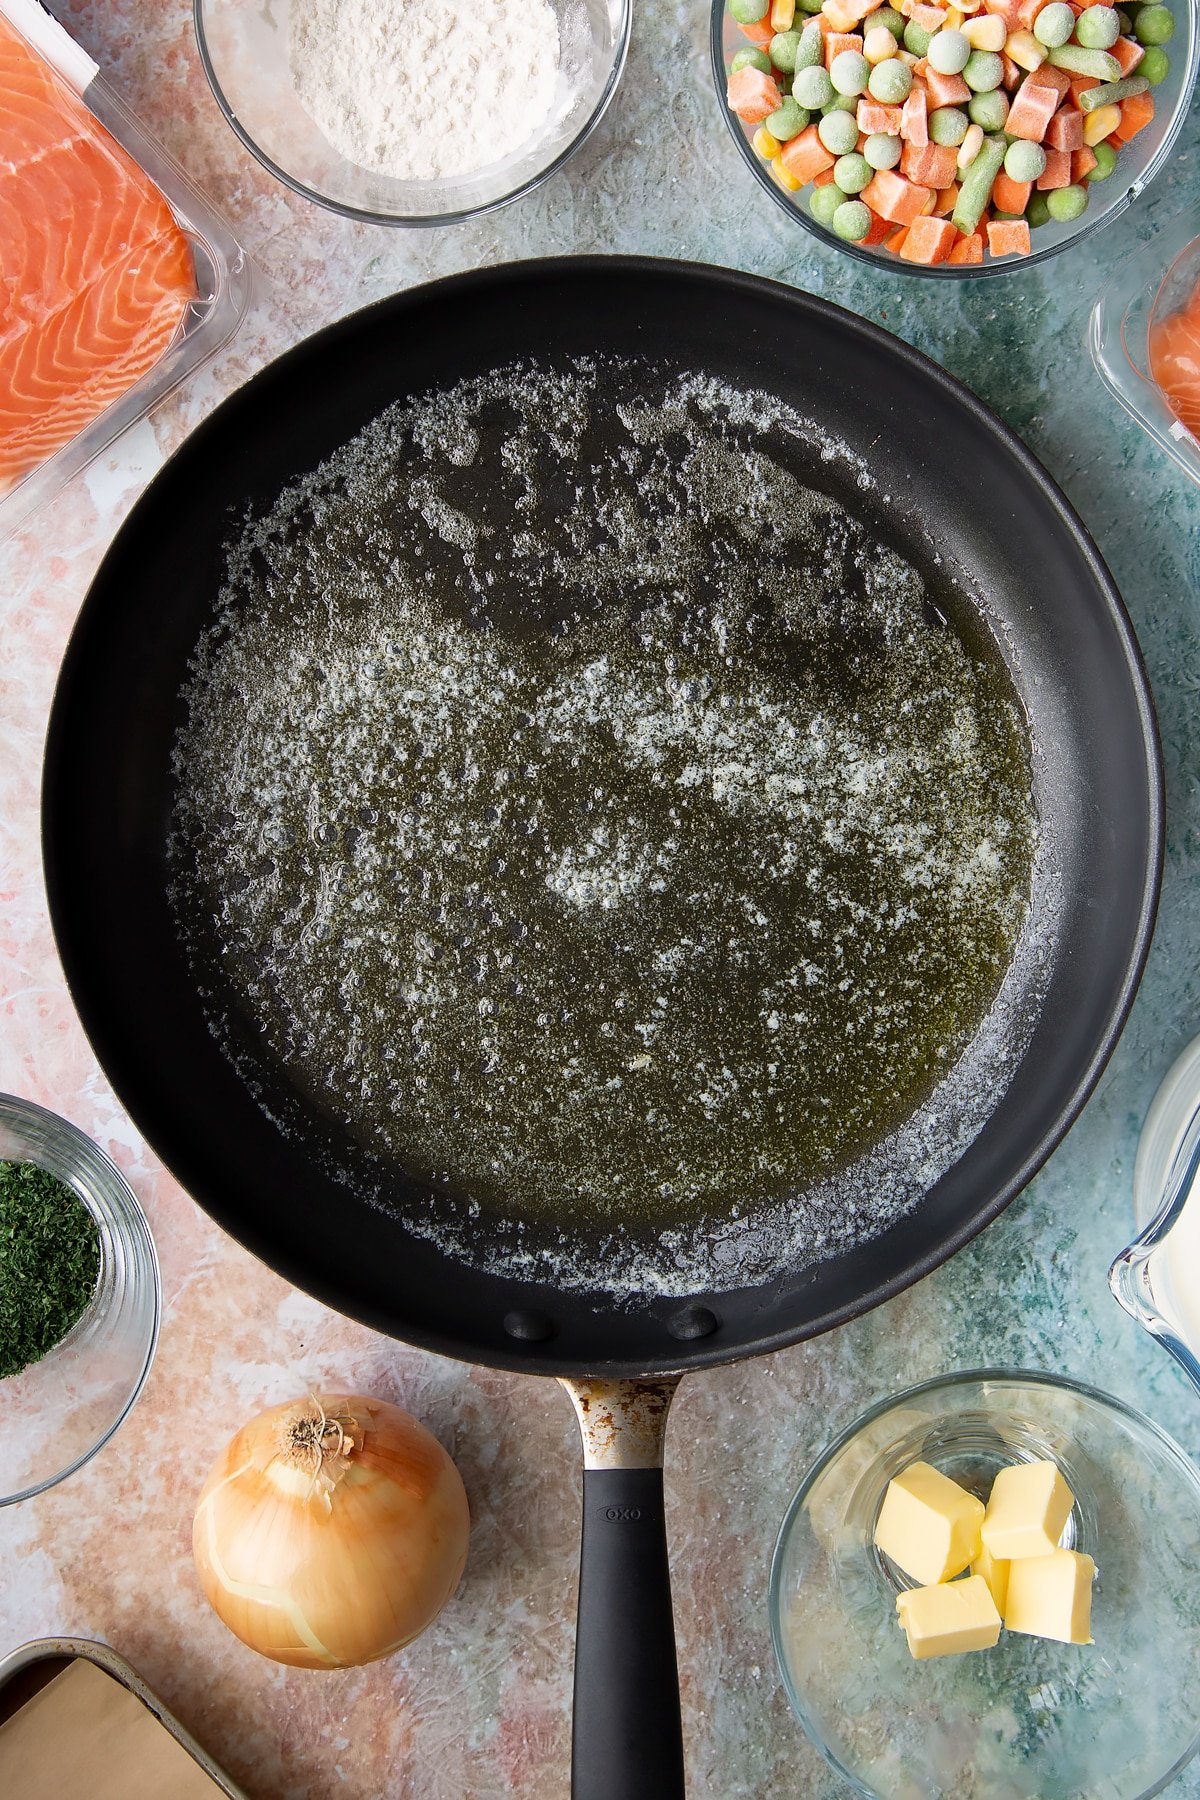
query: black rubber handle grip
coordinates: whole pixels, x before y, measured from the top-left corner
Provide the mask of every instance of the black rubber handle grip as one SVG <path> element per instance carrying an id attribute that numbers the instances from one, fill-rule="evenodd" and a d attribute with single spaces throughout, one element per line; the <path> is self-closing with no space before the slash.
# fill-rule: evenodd
<path id="1" fill-rule="evenodd" d="M 572 1800 L 682 1800 L 685 1793 L 678 1677 L 664 1514 L 662 1469 L 584 1470 L 582 1544 L 575 1665 Z"/>

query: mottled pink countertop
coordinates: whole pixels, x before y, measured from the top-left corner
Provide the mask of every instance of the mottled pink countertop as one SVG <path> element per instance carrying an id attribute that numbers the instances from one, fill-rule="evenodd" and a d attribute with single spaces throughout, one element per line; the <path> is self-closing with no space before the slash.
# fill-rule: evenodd
<path id="1" fill-rule="evenodd" d="M 915 284 L 862 272 L 798 234 L 755 188 L 720 126 L 708 71 L 703 0 L 638 7 L 631 65 L 612 111 L 572 167 L 527 200 L 475 225 L 411 234 L 357 226 L 292 197 L 257 168 L 221 120 L 200 71 L 185 0 L 54 3 L 117 87 L 226 212 L 269 283 L 256 315 L 230 350 L 0 552 L 0 1086 L 66 1114 L 124 1168 L 152 1222 L 162 1266 L 165 1312 L 158 1357 L 139 1406 L 109 1447 L 62 1487 L 0 1514 L 0 1653 L 48 1632 L 100 1637 L 123 1653 L 255 1800 L 375 1800 L 375 1796 L 542 1800 L 566 1795 L 579 1488 L 575 1422 L 554 1385 L 463 1368 L 373 1335 L 289 1288 L 213 1227 L 147 1152 L 101 1078 L 67 997 L 47 922 L 37 839 L 38 764 L 56 668 L 85 588 L 118 522 L 158 463 L 223 394 L 306 330 L 401 286 L 481 263 L 560 251 L 614 249 L 703 257 L 783 276 L 883 318 L 968 377 L 1025 432 L 1065 481 L 1115 561 L 1155 674 L 1167 690 L 1193 581 L 1184 562 L 1191 489 L 1126 434 L 1120 469 L 1101 477 L 1079 444 L 1083 295 L 1052 301 L 1079 314 L 1046 338 L 1052 370 L 1021 355 L 1020 306 L 1051 307 L 1045 280 L 987 284 L 987 300 L 940 292 L 934 317 Z M 1189 1440 L 1195 1420 L 1179 1379 L 1107 1299 L 1103 1268 L 1128 1235 L 1131 1148 L 1153 1086 L 1196 1023 L 1194 832 L 1178 817 L 1158 946 L 1131 1029 L 1085 1117 L 1040 1179 L 983 1238 L 906 1296 L 816 1344 L 685 1382 L 671 1419 L 667 1492 L 691 1791 L 695 1798 L 846 1793 L 788 1714 L 774 1674 L 766 1621 L 766 1580 L 774 1535 L 791 1491 L 822 1442 L 880 1394 L 951 1367 L 1004 1363 L 1072 1372 L 1123 1393 Z M 458 1459 L 471 1499 L 475 1534 L 462 1590 L 435 1627 L 404 1654 L 357 1673 L 284 1671 L 241 1647 L 209 1612 L 191 1570 L 190 1514 L 206 1468 L 223 1438 L 260 1406 L 326 1385 L 379 1393 L 420 1414 Z M 1186 692 L 1168 692 L 1168 763 L 1195 767 L 1197 727 Z M 1163 533 L 1145 556 L 1110 532 L 1118 476 L 1124 500 Z M 1196 782 L 1178 785 L 1175 804 L 1194 809 Z"/>

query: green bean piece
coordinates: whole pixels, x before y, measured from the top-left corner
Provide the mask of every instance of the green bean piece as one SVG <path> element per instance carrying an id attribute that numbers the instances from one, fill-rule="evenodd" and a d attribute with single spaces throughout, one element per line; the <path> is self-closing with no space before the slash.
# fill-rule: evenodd
<path id="1" fill-rule="evenodd" d="M 1117 60 L 1106 51 L 1087 49 L 1069 44 L 1062 47 L 1051 49 L 1047 59 L 1052 66 L 1064 69 L 1067 73 L 1091 77 L 1103 82 L 1119 80 L 1121 73 L 1121 67 Z"/>
<path id="2" fill-rule="evenodd" d="M 958 147 L 963 142 L 969 128 L 969 121 L 966 113 L 955 107 L 941 107 L 931 112 L 928 117 L 928 133 L 932 142 L 941 146 Z"/>
<path id="3" fill-rule="evenodd" d="M 1131 76 L 1084 91 L 1079 98 L 1079 106 L 1084 113 L 1090 113 L 1106 103 L 1116 103 L 1135 94 L 1146 92 L 1151 83 L 1141 74 Z"/>
<path id="4" fill-rule="evenodd" d="M 1103 141 L 1092 147 L 1093 153 L 1097 159 L 1096 167 L 1089 172 L 1086 179 L 1089 183 L 1107 179 L 1115 168 L 1118 158 L 1117 153 L 1108 142 Z"/>
<path id="5" fill-rule="evenodd" d="M 956 229 L 968 236 L 975 232 L 990 198 L 992 187 L 1003 164 L 1007 148 L 1006 140 L 1000 136 L 992 136 L 985 139 L 976 157 L 962 176 L 960 191 L 952 216 L 952 221 Z"/>
<path id="6" fill-rule="evenodd" d="M 1169 74 L 1170 60 L 1165 50 L 1157 46 L 1151 46 L 1146 49 L 1143 57 L 1137 67 L 1137 73 L 1143 76 L 1152 87 L 1156 86 Z"/>
<path id="7" fill-rule="evenodd" d="M 1161 46 L 1168 42 L 1174 34 L 1175 24 L 1172 14 L 1166 6 L 1155 4 L 1141 7 L 1134 25 L 1134 34 L 1138 42 L 1146 46 Z"/>
<path id="8" fill-rule="evenodd" d="M 768 75 L 773 73 L 773 67 L 766 52 L 754 47 L 747 47 L 735 53 L 730 63 L 730 74 L 735 73 L 746 67 L 750 67 Z"/>

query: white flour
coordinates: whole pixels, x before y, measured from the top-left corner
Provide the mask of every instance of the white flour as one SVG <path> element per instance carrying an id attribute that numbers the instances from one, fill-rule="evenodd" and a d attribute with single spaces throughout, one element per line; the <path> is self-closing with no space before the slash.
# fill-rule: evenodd
<path id="1" fill-rule="evenodd" d="M 424 180 L 462 176 L 504 158 L 532 137 L 549 115 L 554 99 L 560 53 L 557 18 L 549 0 L 429 0 L 292 0 L 289 30 L 289 65 L 298 99 L 336 151 L 366 170 L 399 179 Z"/>

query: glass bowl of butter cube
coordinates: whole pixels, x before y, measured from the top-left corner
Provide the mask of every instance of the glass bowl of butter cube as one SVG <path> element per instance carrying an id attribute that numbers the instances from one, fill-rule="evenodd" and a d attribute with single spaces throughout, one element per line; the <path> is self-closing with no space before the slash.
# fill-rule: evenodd
<path id="1" fill-rule="evenodd" d="M 1200 1475 L 1182 1451 L 1148 1419 L 1093 1389 L 1051 1375 L 997 1371 L 960 1373 L 923 1384 L 878 1404 L 822 1453 L 789 1506 L 776 1548 L 770 1587 L 771 1631 L 786 1694 L 807 1734 L 858 1794 L 880 1800 L 1136 1800 L 1159 1793 L 1197 1751 L 1200 1734 Z"/>

